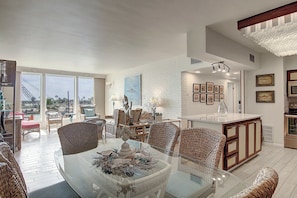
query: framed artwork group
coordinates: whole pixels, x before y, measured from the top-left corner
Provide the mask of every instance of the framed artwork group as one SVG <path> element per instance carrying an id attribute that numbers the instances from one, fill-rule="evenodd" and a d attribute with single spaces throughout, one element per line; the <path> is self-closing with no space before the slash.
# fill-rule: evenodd
<path id="1" fill-rule="evenodd" d="M 196 102 L 205 103 L 208 105 L 213 105 L 215 101 L 216 102 L 220 102 L 219 101 L 224 99 L 224 86 L 220 85 L 216 85 L 212 82 L 208 82 L 204 83 L 193 83 L 193 102 Z"/>
<path id="2" fill-rule="evenodd" d="M 275 101 L 275 91 L 273 90 L 263 90 L 265 91 L 260 90 L 262 91 L 256 91 L 256 103 L 274 103 Z M 256 75 L 256 87 L 274 86 L 275 83 L 274 74 L 265 74 L 261 75 Z"/>

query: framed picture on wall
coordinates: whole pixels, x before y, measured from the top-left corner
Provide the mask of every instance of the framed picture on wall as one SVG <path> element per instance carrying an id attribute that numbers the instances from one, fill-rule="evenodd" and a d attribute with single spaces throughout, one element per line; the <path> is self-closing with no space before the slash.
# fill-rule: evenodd
<path id="1" fill-rule="evenodd" d="M 207 82 L 206 85 L 206 89 L 207 87 L 206 91 L 209 93 L 213 93 L 214 91 L 214 83 L 212 82 Z"/>
<path id="2" fill-rule="evenodd" d="M 214 93 L 219 93 L 219 85 L 214 85 Z"/>
<path id="3" fill-rule="evenodd" d="M 204 94 L 200 94 L 200 102 L 202 103 L 206 103 L 206 94 L 202 93 Z"/>
<path id="4" fill-rule="evenodd" d="M 259 103 L 274 103 L 275 101 L 275 92 L 273 91 L 256 91 L 256 102 Z"/>
<path id="5" fill-rule="evenodd" d="M 213 105 L 214 103 L 214 94 L 207 94 L 206 100 L 206 104 L 209 105 Z"/>
<path id="6" fill-rule="evenodd" d="M 142 104 L 141 85 L 142 87 L 141 80 L 141 75 L 139 74 L 137 75 L 126 77 L 124 79 L 124 94 L 128 97 L 129 101 L 132 101 L 133 103 L 133 105 L 140 105 Z"/>
<path id="7" fill-rule="evenodd" d="M 274 86 L 274 74 L 266 74 L 262 75 L 256 75 L 256 87 L 265 86 Z"/>
<path id="8" fill-rule="evenodd" d="M 221 100 L 219 101 L 224 100 L 224 94 L 219 94 L 220 99 Z"/>
<path id="9" fill-rule="evenodd" d="M 194 83 L 193 84 L 193 92 L 200 92 L 200 84 Z"/>
<path id="10" fill-rule="evenodd" d="M 220 85 L 219 88 L 219 93 L 222 94 L 224 93 L 224 86 Z"/>
<path id="11" fill-rule="evenodd" d="M 200 100 L 200 94 L 198 93 L 193 93 L 193 102 L 199 102 Z"/>
<path id="12" fill-rule="evenodd" d="M 206 92 L 206 84 L 201 84 L 200 86 L 200 90 L 202 93 Z"/>
<path id="13" fill-rule="evenodd" d="M 220 94 L 214 94 L 214 102 L 219 102 L 220 100 Z"/>

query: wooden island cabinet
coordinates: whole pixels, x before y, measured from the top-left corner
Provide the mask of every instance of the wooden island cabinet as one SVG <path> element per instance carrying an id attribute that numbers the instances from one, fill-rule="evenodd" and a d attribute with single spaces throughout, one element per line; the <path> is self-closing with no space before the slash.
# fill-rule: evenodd
<path id="1" fill-rule="evenodd" d="M 227 115 L 221 116 L 217 114 L 201 114 L 197 115 L 187 116 L 180 117 L 180 119 L 187 120 L 187 127 L 197 127 L 208 128 L 220 131 L 226 136 L 226 142 L 223 154 L 221 160 L 219 167 L 225 170 L 229 170 L 236 167 L 255 156 L 262 148 L 262 123 L 260 115 L 248 114 L 228 113 Z"/>

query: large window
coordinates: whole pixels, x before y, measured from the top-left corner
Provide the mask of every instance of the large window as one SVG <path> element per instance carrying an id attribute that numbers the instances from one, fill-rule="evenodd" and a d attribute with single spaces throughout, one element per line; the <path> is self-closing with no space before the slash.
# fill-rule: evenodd
<path id="1" fill-rule="evenodd" d="M 21 104 L 22 112 L 28 117 L 35 120 L 40 120 L 40 103 L 41 99 L 40 95 L 41 87 L 41 76 L 40 74 L 22 73 L 21 78 Z"/>
<path id="2" fill-rule="evenodd" d="M 92 78 L 83 77 L 79 77 L 78 80 L 78 93 L 79 103 L 80 105 L 89 104 L 94 104 L 94 79 Z"/>
<path id="3" fill-rule="evenodd" d="M 32 118 L 35 120 L 41 120 L 42 112 L 44 116 L 44 112 L 40 111 L 55 110 L 60 112 L 64 115 L 72 115 L 77 113 L 75 108 L 77 105 L 88 104 L 94 104 L 94 78 L 90 77 L 82 77 L 62 75 L 52 74 L 44 74 L 30 73 L 22 72 L 21 77 L 21 99 L 22 111 L 28 118 Z M 45 98 L 41 98 L 44 93 Z M 42 87 L 45 87 L 45 90 L 42 90 Z"/>
<path id="4" fill-rule="evenodd" d="M 59 111 L 63 114 L 68 113 L 74 113 L 75 94 L 74 90 L 75 81 L 75 77 L 71 76 L 46 75 L 46 109 L 49 110 L 55 110 Z"/>

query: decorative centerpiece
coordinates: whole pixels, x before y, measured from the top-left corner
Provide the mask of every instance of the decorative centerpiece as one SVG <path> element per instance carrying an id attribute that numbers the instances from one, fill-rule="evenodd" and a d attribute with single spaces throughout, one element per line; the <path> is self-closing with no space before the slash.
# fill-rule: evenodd
<path id="1" fill-rule="evenodd" d="M 129 127 L 123 127 L 120 133 L 120 136 L 124 142 L 121 146 L 120 152 L 116 149 L 103 151 L 100 153 L 96 153 L 100 155 L 94 158 L 93 164 L 101 168 L 104 173 L 111 174 L 119 175 L 125 177 L 131 177 L 134 175 L 134 171 L 138 169 L 151 169 L 156 162 L 157 161 L 153 161 L 149 153 L 142 150 L 140 145 L 139 150 L 132 150 L 127 142 L 128 139 L 135 136 L 135 133 L 130 130 Z"/>
<path id="2" fill-rule="evenodd" d="M 126 142 L 130 137 L 134 137 L 135 135 L 135 133 L 134 133 L 126 127 L 123 127 L 120 134 L 121 137 L 124 142 L 121 146 L 121 151 L 120 149 L 119 155 L 122 157 L 130 156 L 134 153 L 133 152 L 130 148 L 128 143 Z"/>
<path id="3" fill-rule="evenodd" d="M 125 196 L 129 192 L 136 192 L 134 183 L 129 182 L 128 177 L 132 177 L 136 174 L 143 174 L 141 170 L 145 171 L 150 169 L 154 167 L 154 164 L 158 161 L 154 161 L 150 155 L 146 155 L 140 152 L 134 152 L 130 155 L 123 157 L 118 153 L 116 149 L 108 150 L 96 153 L 99 155 L 95 157 L 93 163 L 97 168 L 101 168 L 102 172 L 106 174 L 111 174 L 114 179 L 123 181 L 121 186 L 120 184 L 116 192 L 118 198 L 122 192 Z M 118 176 L 123 178 L 117 178 Z"/>
<path id="4" fill-rule="evenodd" d="M 98 156 L 94 158 L 93 165 L 94 165 L 99 168 L 100 167 L 103 172 L 107 174 L 111 174 L 118 175 L 124 177 L 132 177 L 137 169 L 142 169 L 144 170 L 151 169 L 156 162 L 152 158 L 149 154 L 143 153 L 139 151 L 137 152 L 133 151 L 128 155 L 123 156 L 115 149 L 111 150 L 108 150 L 100 152 L 101 153 L 97 152 Z"/>

